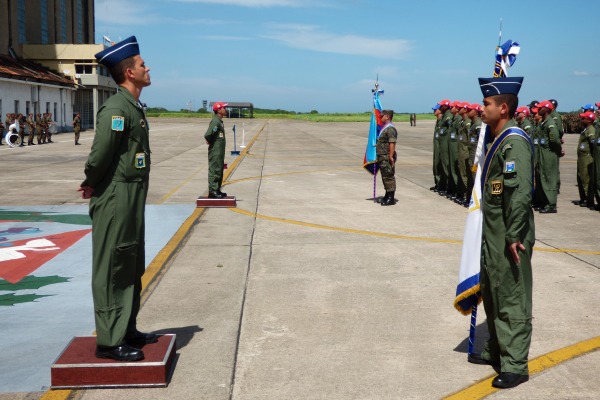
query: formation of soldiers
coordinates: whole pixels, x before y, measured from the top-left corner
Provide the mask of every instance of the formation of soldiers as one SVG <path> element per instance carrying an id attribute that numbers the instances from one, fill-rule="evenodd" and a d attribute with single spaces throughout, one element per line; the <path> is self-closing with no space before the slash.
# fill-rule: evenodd
<path id="1" fill-rule="evenodd" d="M 474 183 L 473 165 L 481 128 L 481 105 L 457 101 L 441 100 L 433 109 L 437 119 L 434 131 L 433 150 L 433 167 L 434 185 L 430 190 L 468 208 Z M 526 106 L 519 107 L 514 117 L 519 127 L 531 137 L 534 149 L 535 187 L 533 202 L 533 208 L 541 213 L 557 213 L 557 197 L 560 190 L 560 158 L 564 156 L 564 131 L 562 118 L 557 111 L 558 102 L 553 99 L 539 102 L 535 100 Z M 578 160 L 577 177 L 580 198 L 574 204 L 594 210 L 600 211 L 600 111 L 600 102 L 595 104 L 586 104 L 579 115 L 583 126 L 577 149 Z"/>
<path id="2" fill-rule="evenodd" d="M 37 114 L 34 118 L 34 113 L 31 113 L 26 117 L 22 114 L 7 113 L 4 125 L 0 120 L 0 145 L 2 145 L 2 140 L 11 128 L 11 126 L 15 126 L 10 133 L 17 133 L 16 125 L 18 124 L 18 133 L 20 140 L 19 148 L 25 146 L 25 134 L 28 133 L 27 144 L 30 146 L 35 145 L 34 140 L 37 133 L 37 144 L 54 143 L 51 139 L 52 133 L 49 126 L 54 123 L 52 113 Z"/>
<path id="3" fill-rule="evenodd" d="M 431 190 L 454 201 L 458 204 L 468 207 L 472 190 L 474 183 L 473 164 L 482 122 L 481 118 L 482 106 L 476 103 L 472 104 L 465 102 L 442 100 L 433 109 L 437 119 L 434 132 L 434 141 L 433 172 L 435 185 Z"/>

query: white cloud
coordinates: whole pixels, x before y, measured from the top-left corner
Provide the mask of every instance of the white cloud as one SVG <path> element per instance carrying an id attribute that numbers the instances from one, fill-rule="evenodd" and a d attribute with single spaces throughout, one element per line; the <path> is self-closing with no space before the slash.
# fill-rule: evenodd
<path id="1" fill-rule="evenodd" d="M 290 47 L 329 53 L 366 56 L 381 58 L 400 59 L 406 58 L 409 54 L 412 48 L 412 41 L 403 39 L 381 39 L 349 34 L 343 35 L 324 32 L 320 31 L 318 27 L 310 25 L 290 24 L 278 24 L 271 27 L 275 30 L 271 33 L 262 37 L 281 42 Z"/>
<path id="2" fill-rule="evenodd" d="M 591 76 L 592 74 L 590 72 L 584 71 L 573 71 L 573 75 L 576 76 Z"/>

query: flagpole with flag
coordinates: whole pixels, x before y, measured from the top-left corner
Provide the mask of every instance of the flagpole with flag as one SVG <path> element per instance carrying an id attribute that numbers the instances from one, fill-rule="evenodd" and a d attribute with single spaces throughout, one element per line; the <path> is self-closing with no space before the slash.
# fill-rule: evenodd
<path id="1" fill-rule="evenodd" d="M 492 142 L 491 133 L 484 122 L 481 127 L 473 168 L 476 174 L 466 221 L 463 242 L 459 274 L 459 282 L 457 286 L 454 304 L 455 308 L 464 315 L 471 313 L 468 349 L 468 354 L 472 354 L 474 350 L 476 319 L 478 305 L 481 301 L 480 282 L 480 264 L 483 218 L 481 177 L 487 144 Z M 507 77 L 507 69 L 513 65 L 520 50 L 519 44 L 510 40 L 501 45 L 501 27 L 499 44 L 496 50 L 496 56 L 493 77 Z"/>
<path id="2" fill-rule="evenodd" d="M 379 89 L 378 76 L 377 79 L 373 90 L 372 88 L 373 98 L 373 109 L 371 117 L 368 139 L 363 164 L 363 168 L 373 175 L 374 182 L 373 187 L 373 201 L 376 202 L 376 187 L 377 165 L 376 143 L 381 129 L 381 115 L 382 107 L 379 99 L 379 95 L 384 93 L 384 90 Z"/>

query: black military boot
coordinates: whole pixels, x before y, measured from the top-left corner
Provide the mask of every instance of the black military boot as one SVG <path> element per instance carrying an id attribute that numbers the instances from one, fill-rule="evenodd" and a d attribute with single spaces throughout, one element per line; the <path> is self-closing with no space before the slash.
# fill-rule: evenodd
<path id="1" fill-rule="evenodd" d="M 224 197 L 217 192 L 215 191 L 210 191 L 208 195 L 208 198 L 213 198 L 220 199 Z"/>
<path id="2" fill-rule="evenodd" d="M 395 203 L 394 194 L 395 196 L 395 191 L 392 191 L 390 192 L 386 192 L 387 199 L 384 198 L 381 202 L 380 204 L 383 206 L 387 206 L 394 205 Z M 388 193 L 389 193 L 389 197 L 388 194 Z"/>
<path id="3" fill-rule="evenodd" d="M 384 197 L 377 201 L 381 204 L 389 198 L 389 193 L 387 190 L 384 196 Z"/>
<path id="4" fill-rule="evenodd" d="M 222 196 L 223 197 L 227 197 L 227 193 L 222 192 L 219 188 L 216 192 L 218 194 Z"/>

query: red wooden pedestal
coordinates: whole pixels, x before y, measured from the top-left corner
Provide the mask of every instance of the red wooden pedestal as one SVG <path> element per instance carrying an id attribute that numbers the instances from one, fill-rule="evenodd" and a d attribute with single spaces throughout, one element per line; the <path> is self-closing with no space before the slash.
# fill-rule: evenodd
<path id="1" fill-rule="evenodd" d="M 119 387 L 164 387 L 168 385 L 168 380 L 175 357 L 175 334 L 167 334 L 159 337 L 158 342 L 142 346 L 145 357 L 143 360 L 130 362 L 129 361 L 121 362 L 109 359 L 101 359 L 95 357 L 96 343 L 96 337 L 74 337 L 51 367 L 51 389 Z"/>
<path id="2" fill-rule="evenodd" d="M 236 207 L 236 200 L 235 196 L 227 196 L 227 197 L 220 199 L 203 197 L 199 197 L 196 203 L 198 208 L 231 208 Z"/>

